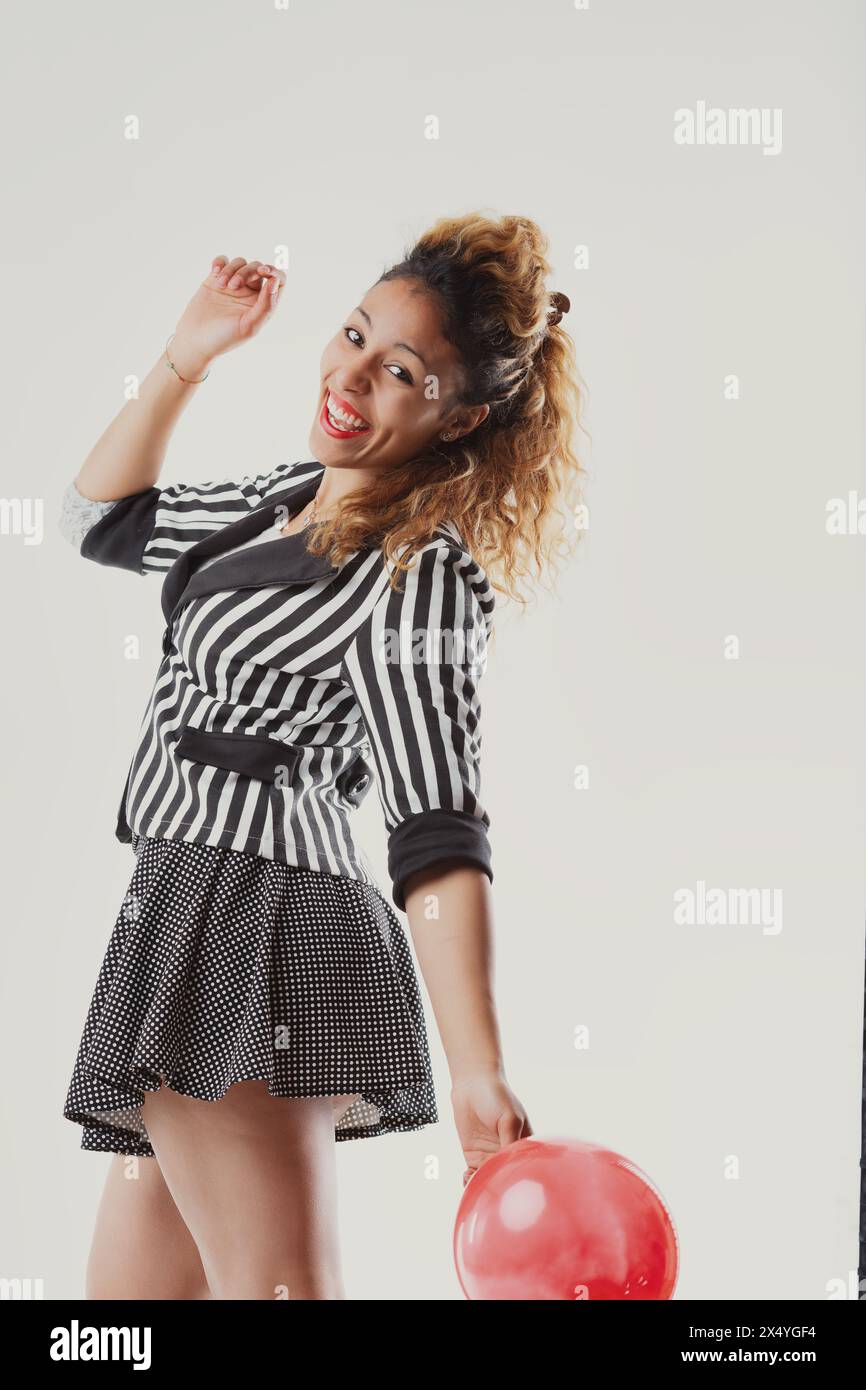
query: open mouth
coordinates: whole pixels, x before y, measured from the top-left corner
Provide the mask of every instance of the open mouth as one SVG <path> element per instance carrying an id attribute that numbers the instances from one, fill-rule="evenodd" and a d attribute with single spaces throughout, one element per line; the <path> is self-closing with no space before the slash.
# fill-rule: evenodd
<path id="1" fill-rule="evenodd" d="M 327 433 L 335 438 L 348 438 L 368 433 L 372 428 L 369 423 L 340 404 L 330 391 L 327 391 L 320 412 L 320 422 Z"/>

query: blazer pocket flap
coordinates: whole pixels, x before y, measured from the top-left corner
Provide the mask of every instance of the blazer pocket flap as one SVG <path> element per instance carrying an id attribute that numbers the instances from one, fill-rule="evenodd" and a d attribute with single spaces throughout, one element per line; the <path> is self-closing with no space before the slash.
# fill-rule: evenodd
<path id="1" fill-rule="evenodd" d="M 183 758 L 233 771 L 245 776 L 275 784 L 281 774 L 292 774 L 300 755 L 299 749 L 262 735 L 254 735 L 239 733 L 212 732 L 186 727 L 175 745 L 175 753 Z"/>

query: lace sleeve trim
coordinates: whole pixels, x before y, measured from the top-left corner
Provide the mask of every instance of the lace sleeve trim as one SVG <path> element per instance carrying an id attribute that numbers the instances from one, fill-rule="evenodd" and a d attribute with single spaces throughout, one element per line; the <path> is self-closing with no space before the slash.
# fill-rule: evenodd
<path id="1" fill-rule="evenodd" d="M 94 501 L 83 496 L 73 480 L 68 486 L 63 495 L 58 525 L 61 533 L 70 543 L 80 548 L 86 534 L 109 510 L 116 505 L 116 501 Z"/>

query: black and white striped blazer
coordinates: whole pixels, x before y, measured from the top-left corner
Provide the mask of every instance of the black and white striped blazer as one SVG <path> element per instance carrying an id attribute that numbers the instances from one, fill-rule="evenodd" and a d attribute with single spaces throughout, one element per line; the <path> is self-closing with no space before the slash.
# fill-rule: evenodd
<path id="1" fill-rule="evenodd" d="M 380 546 L 356 551 L 341 567 L 309 553 L 302 532 L 210 560 L 302 510 L 315 495 L 324 470 L 318 461 L 303 461 L 238 481 L 152 487 L 95 509 L 75 538 L 84 557 L 141 574 L 162 572 L 163 652 L 128 773 L 114 833 L 125 843 L 137 834 L 224 847 L 376 884 L 367 855 L 352 839 L 351 814 L 367 793 L 374 773 L 388 834 L 388 865 L 394 903 L 404 910 L 404 882 L 412 872 L 446 858 L 472 863 L 493 879 L 487 814 L 480 800 L 480 681 L 492 626 L 494 595 L 484 570 L 470 557 L 453 524 L 441 525 L 393 592 Z"/>

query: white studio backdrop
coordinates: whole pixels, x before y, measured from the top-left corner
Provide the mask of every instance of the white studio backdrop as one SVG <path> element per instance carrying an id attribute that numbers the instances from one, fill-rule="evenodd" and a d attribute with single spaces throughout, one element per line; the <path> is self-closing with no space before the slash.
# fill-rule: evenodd
<path id="1" fill-rule="evenodd" d="M 648 1172 L 672 1207 L 682 1252 L 677 1298 L 831 1298 L 856 1272 L 864 917 L 863 839 L 864 549 L 855 514 L 864 490 L 864 8 L 853 0 L 704 3 L 397 3 L 86 3 L 19 8 L 8 16 L 2 64 L 4 222 L 3 455 L 4 711 L 2 1050 L 4 1060 L 2 1275 L 42 1279 L 46 1298 L 80 1297 L 93 1215 L 109 1158 L 79 1151 L 80 1131 L 60 1114 L 87 1003 L 133 859 L 113 837 L 116 806 L 160 652 L 159 581 L 84 563 L 55 529 L 61 493 L 122 401 L 125 378 L 147 373 L 215 254 L 289 260 L 278 317 L 250 346 L 219 361 L 183 417 L 168 452 L 163 482 L 234 478 L 307 456 L 321 348 L 363 292 L 437 216 L 476 210 L 529 215 L 544 227 L 590 397 L 583 447 L 591 522 L 576 559 L 525 616 L 503 602 L 483 693 L 485 801 L 493 819 L 498 993 L 509 1078 L 538 1133 L 607 1142 Z M 349 1298 L 461 1299 L 450 1244 L 463 1164 L 450 1114 L 448 1072 L 428 1006 L 441 1123 L 433 1129 L 338 1146 L 344 1265 Z M 359 814 L 363 840 L 385 884 L 385 833 L 374 796 Z M 716 923 L 702 895 L 732 907 L 748 889 L 764 890 L 751 921 Z M 728 113 L 764 113 L 744 131 Z"/>

